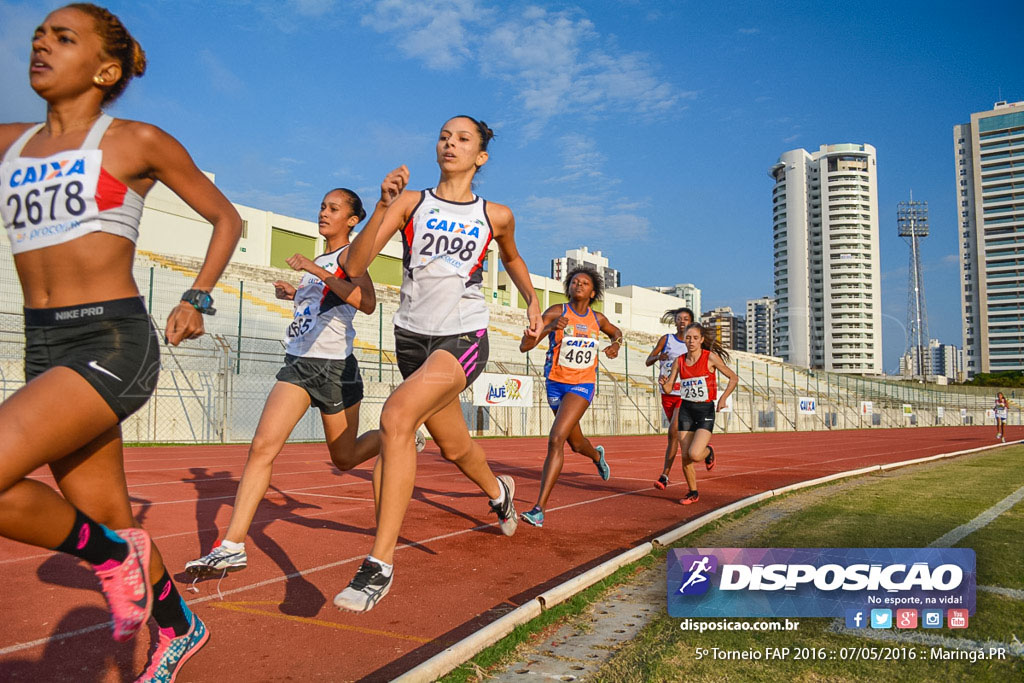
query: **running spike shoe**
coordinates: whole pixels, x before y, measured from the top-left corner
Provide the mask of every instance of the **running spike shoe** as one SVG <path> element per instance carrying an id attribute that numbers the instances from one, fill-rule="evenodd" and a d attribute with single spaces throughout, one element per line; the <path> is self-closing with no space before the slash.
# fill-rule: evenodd
<path id="1" fill-rule="evenodd" d="M 209 632 L 197 615 L 193 612 L 190 628 L 186 634 L 177 637 L 160 631 L 157 647 L 144 673 L 137 679 L 136 683 L 172 683 L 185 663 L 205 645 L 209 638 Z"/>
<path id="2" fill-rule="evenodd" d="M 125 642 L 131 639 L 148 619 L 152 610 L 153 594 L 150 576 L 151 538 L 145 530 L 137 528 L 115 530 L 117 535 L 128 543 L 129 551 L 125 560 L 115 567 L 104 570 L 94 569 L 110 608 L 113 619 L 113 637 L 115 641 Z"/>
<path id="3" fill-rule="evenodd" d="M 511 536 L 515 533 L 518 523 L 518 518 L 514 505 L 513 498 L 515 491 L 515 481 L 508 475 L 501 475 L 497 477 L 499 484 L 503 487 L 505 495 L 501 504 L 497 504 L 489 503 L 492 512 L 497 513 L 499 520 L 499 525 L 503 534 L 507 536 Z"/>
<path id="4" fill-rule="evenodd" d="M 384 576 L 381 565 L 367 558 L 363 562 L 351 582 L 342 592 L 335 596 L 334 601 L 335 606 L 342 610 L 357 612 L 366 612 L 370 610 L 389 592 L 392 581 L 393 575 Z"/>
<path id="5" fill-rule="evenodd" d="M 542 528 L 544 524 L 544 512 L 540 508 L 535 506 L 534 508 L 521 514 L 521 518 L 530 525 L 540 528 Z"/>
<path id="6" fill-rule="evenodd" d="M 188 574 L 195 577 L 202 577 L 214 574 L 241 570 L 247 568 L 247 556 L 245 550 L 232 551 L 221 545 L 217 545 L 208 554 L 195 560 L 190 561 L 185 565 L 185 569 Z"/>
<path id="7" fill-rule="evenodd" d="M 604 447 L 602 446 L 596 446 L 596 450 L 599 454 L 599 458 L 595 463 L 595 465 L 601 478 L 606 481 L 610 479 L 610 468 L 606 461 Z"/>

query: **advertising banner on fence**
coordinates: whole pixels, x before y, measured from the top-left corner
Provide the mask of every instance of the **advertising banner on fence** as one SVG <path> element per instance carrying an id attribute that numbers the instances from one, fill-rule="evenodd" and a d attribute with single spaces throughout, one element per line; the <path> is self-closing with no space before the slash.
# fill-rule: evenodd
<path id="1" fill-rule="evenodd" d="M 957 610 L 974 615 L 976 586 L 975 550 L 965 548 L 689 548 L 671 550 L 667 557 L 667 609 L 671 617 L 844 617 L 849 609 L 862 614 L 907 609 Z"/>
<path id="2" fill-rule="evenodd" d="M 860 404 L 860 414 L 864 416 L 871 416 L 873 413 L 873 401 L 861 401 Z"/>
<path id="3" fill-rule="evenodd" d="M 939 405 L 936 409 L 936 416 L 938 420 L 940 420 L 944 419 L 944 407 Z"/>
<path id="4" fill-rule="evenodd" d="M 474 406 L 530 407 L 533 403 L 532 393 L 533 387 L 533 378 L 528 376 L 486 373 L 482 373 L 473 384 Z"/>
<path id="5" fill-rule="evenodd" d="M 904 416 L 912 416 L 914 413 L 912 404 L 902 404 L 902 410 Z"/>
<path id="6" fill-rule="evenodd" d="M 798 400 L 798 409 L 800 414 L 816 414 L 816 399 L 809 397 L 800 397 Z"/>

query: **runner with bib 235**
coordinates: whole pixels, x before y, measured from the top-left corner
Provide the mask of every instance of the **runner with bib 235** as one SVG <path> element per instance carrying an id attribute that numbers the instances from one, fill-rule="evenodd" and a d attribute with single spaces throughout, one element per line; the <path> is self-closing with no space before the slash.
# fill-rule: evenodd
<path id="1" fill-rule="evenodd" d="M 669 374 L 659 380 L 664 390 L 673 388 L 678 378 L 680 395 L 682 400 L 678 410 L 678 428 L 684 453 L 690 462 L 697 462 L 703 459 L 708 471 L 716 467 L 715 454 L 709 443 L 714 426 L 717 399 L 717 411 L 721 410 L 738 383 L 738 376 L 726 364 L 723 359 L 728 359 L 728 353 L 714 337 L 713 332 L 697 323 L 692 323 L 684 329 L 683 339 L 687 352 L 676 359 Z M 721 396 L 717 397 L 716 370 L 728 377 L 728 383 Z M 695 502 L 700 496 L 694 488 L 680 502 L 684 504 Z"/>

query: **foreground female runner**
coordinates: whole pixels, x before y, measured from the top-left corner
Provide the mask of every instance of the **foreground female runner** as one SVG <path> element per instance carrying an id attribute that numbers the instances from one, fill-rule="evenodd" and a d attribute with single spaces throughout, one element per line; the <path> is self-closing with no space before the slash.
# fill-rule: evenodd
<path id="1" fill-rule="evenodd" d="M 482 122 L 467 116 L 457 116 L 443 124 L 435 150 L 441 174 L 437 187 L 419 192 L 403 192 L 389 208 L 378 230 L 369 225 L 355 239 L 349 249 L 347 271 L 351 277 L 361 277 L 370 261 L 396 232 L 402 230 L 404 265 L 400 307 L 394 316 L 397 363 L 404 379 L 384 404 L 380 420 L 382 474 L 378 526 L 373 548 L 348 586 L 333 601 L 341 610 L 368 611 L 390 590 L 393 576 L 393 557 L 399 531 L 414 488 L 416 464 L 414 436 L 418 427 L 424 423 L 444 457 L 453 463 L 488 496 L 503 533 L 511 536 L 518 525 L 513 500 L 516 485 L 509 475 L 495 476 L 488 465 L 483 449 L 470 438 L 458 396 L 484 369 L 488 355 L 488 308 L 481 289 L 483 261 L 491 238 L 497 242 L 505 270 L 527 303 L 531 334 L 539 335 L 541 327 L 539 308 L 527 268 L 515 245 L 513 213 L 505 206 L 488 202 L 472 192 L 472 179 L 488 159 L 487 146 L 494 133 Z"/>
<path id="2" fill-rule="evenodd" d="M 169 681 L 209 637 L 203 622 L 184 605 L 147 533 L 135 527 L 125 480 L 120 423 L 148 400 L 156 385 L 159 368 L 159 343 L 131 272 L 144 195 L 160 180 L 214 226 L 207 256 L 194 283 L 168 317 L 164 335 L 172 346 L 204 334 L 202 313 L 212 313 L 210 292 L 233 252 L 242 224 L 233 206 L 197 168 L 183 147 L 164 131 L 145 123 L 111 118 L 102 112 L 146 66 L 144 52 L 116 17 L 95 5 L 75 4 L 53 11 L 33 33 L 29 78 L 32 88 L 48 104 L 44 123 L 0 125 L 0 206 L 25 298 L 26 385 L 0 405 L 0 536 L 71 554 L 92 564 L 111 608 L 115 641 L 129 640 L 152 614 L 159 627 L 159 643 L 141 680 Z M 27 476 L 43 464 L 48 465 L 62 494 Z M 54 426 L 54 407 L 60 406 L 59 429 Z"/>
<path id="3" fill-rule="evenodd" d="M 546 458 L 543 467 L 542 482 L 535 507 L 522 514 L 522 519 L 533 526 L 543 527 L 547 502 L 561 472 L 564 459 L 564 444 L 568 441 L 572 450 L 592 460 L 603 481 L 611 478 L 603 446 L 594 447 L 583 434 L 579 423 L 592 401 L 595 392 L 598 361 L 598 339 L 603 331 L 613 342 L 603 350 L 608 358 L 616 358 L 622 341 L 622 331 L 600 313 L 591 308 L 592 302 L 601 298 L 603 291 L 603 282 L 596 270 L 583 266 L 570 269 L 565 280 L 565 292 L 570 302 L 549 307 L 543 314 L 544 330 L 550 338 L 545 367 L 547 400 L 556 416 L 550 431 Z M 527 332 L 521 340 L 520 351 L 526 352 L 535 347 L 540 340 Z"/>

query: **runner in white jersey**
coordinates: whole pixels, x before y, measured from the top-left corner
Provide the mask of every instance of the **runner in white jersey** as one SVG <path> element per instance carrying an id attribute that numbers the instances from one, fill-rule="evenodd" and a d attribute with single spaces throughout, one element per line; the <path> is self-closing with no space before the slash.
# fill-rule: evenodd
<path id="1" fill-rule="evenodd" d="M 663 314 L 661 321 L 666 324 L 674 324 L 676 328 L 675 334 L 666 334 L 659 340 L 646 360 L 648 368 L 656 362 L 659 366 L 659 378 L 667 377 L 670 373 L 675 359 L 687 351 L 682 339 L 684 330 L 693 320 L 693 311 L 685 306 L 677 309 L 670 309 Z M 668 438 L 664 462 L 663 471 L 653 486 L 662 491 L 668 486 L 671 467 L 681 446 L 678 433 L 677 414 L 681 401 L 678 381 L 670 391 L 662 390 L 661 397 L 663 409 L 669 421 Z M 698 501 L 696 476 L 693 464 L 684 458 L 683 463 L 683 473 L 689 489 L 687 495 L 682 499 L 687 505 Z"/>
<path id="2" fill-rule="evenodd" d="M 508 207 L 484 201 L 472 192 L 472 178 L 488 158 L 487 145 L 493 134 L 485 123 L 462 115 L 445 122 L 435 149 L 442 177 L 435 189 L 402 193 L 389 208 L 378 230 L 369 226 L 351 244 L 347 267 L 351 276 L 360 275 L 392 236 L 401 230 L 404 249 L 404 273 L 400 308 L 395 317 L 396 355 L 404 380 L 384 405 L 381 417 L 382 480 L 377 533 L 372 550 L 347 588 L 335 597 L 335 605 L 344 610 L 368 611 L 391 589 L 393 557 L 401 524 L 414 489 L 416 462 L 413 440 L 416 429 L 424 423 L 445 457 L 452 462 L 487 495 L 504 534 L 511 535 L 517 526 L 513 480 L 507 475 L 496 477 L 488 465 L 483 449 L 470 438 L 458 396 L 484 368 L 487 360 L 487 308 L 480 291 L 481 267 L 489 241 L 495 239 L 506 271 L 527 303 L 531 335 L 538 336 L 542 327 L 539 308 L 526 264 L 517 252 L 514 237 L 514 218 Z"/>
<path id="3" fill-rule="evenodd" d="M 318 220 L 319 233 L 326 239 L 328 251 L 314 260 L 297 253 L 286 261 L 295 270 L 304 272 L 297 287 L 283 281 L 274 282 L 277 298 L 294 301 L 294 316 L 285 333 L 286 360 L 268 397 L 255 434 L 237 493 L 229 526 L 220 543 L 207 554 L 186 564 L 187 573 L 199 577 L 247 568 L 245 541 L 257 508 L 268 490 L 273 464 L 298 421 L 311 405 L 319 410 L 332 462 L 344 472 L 379 454 L 380 440 L 376 429 L 357 437 L 360 403 L 363 397 L 363 385 L 353 347 L 355 336 L 353 321 L 357 311 L 372 315 L 376 306 L 374 286 L 368 275 L 350 279 L 344 271 L 351 230 L 366 217 L 360 198 L 351 190 L 340 188 L 329 191 L 322 200 Z M 374 488 L 376 494 L 380 476 L 375 467 Z M 372 221 L 381 219 L 384 207 L 379 207 Z"/>
<path id="4" fill-rule="evenodd" d="M 0 537 L 70 554 L 92 566 L 111 608 L 114 640 L 124 642 L 143 631 L 151 614 L 157 625 L 155 649 L 140 681 L 171 680 L 209 639 L 205 624 L 182 600 L 155 545 L 134 518 L 125 477 L 121 421 L 144 405 L 156 386 L 159 372 L 159 340 L 131 272 L 144 197 L 157 182 L 163 183 L 213 227 L 206 258 L 192 286 L 169 314 L 163 337 L 172 345 L 204 334 L 203 313 L 213 313 L 211 292 L 234 250 L 241 231 L 241 217 L 171 135 L 144 122 L 112 118 L 103 112 L 146 67 L 145 53 L 116 16 L 95 5 L 80 3 L 52 11 L 33 32 L 28 76 L 31 87 L 48 104 L 43 124 L 0 124 L 0 212 L 10 239 L 25 305 L 25 384 L 0 404 Z M 47 465 L 60 491 L 28 475 Z"/>

